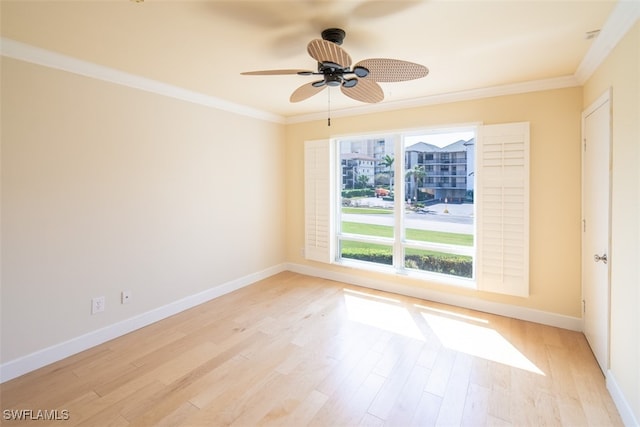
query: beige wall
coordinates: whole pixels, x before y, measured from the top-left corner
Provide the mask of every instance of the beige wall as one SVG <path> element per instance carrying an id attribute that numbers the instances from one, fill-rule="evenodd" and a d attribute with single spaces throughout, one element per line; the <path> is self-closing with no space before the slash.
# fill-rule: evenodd
<path id="1" fill-rule="evenodd" d="M 633 412 L 636 420 L 640 420 L 640 291 L 640 64 L 640 23 L 637 23 L 584 86 L 584 107 L 590 105 L 597 97 L 610 88 L 612 92 L 612 200 L 611 269 L 611 312 L 610 369 Z"/>
<path id="2" fill-rule="evenodd" d="M 286 149 L 288 169 L 287 182 L 287 259 L 295 263 L 345 272 L 366 279 L 377 279 L 496 302 L 515 305 L 567 316 L 580 317 L 581 286 L 580 281 L 580 172 L 581 165 L 580 140 L 580 127 L 582 104 L 582 88 L 571 88 L 446 104 L 346 118 L 334 117 L 330 127 L 323 121 L 287 125 Z M 326 138 L 347 134 L 460 123 L 480 122 L 490 124 L 528 121 L 531 125 L 531 287 L 531 298 L 519 298 L 467 290 L 399 277 L 375 274 L 334 266 L 326 266 L 305 261 L 299 251 L 304 246 L 303 224 L 303 141 Z"/>
<path id="3" fill-rule="evenodd" d="M 2 305 L 1 309 L 2 339 L 1 359 L 4 363 L 231 281 L 285 262 L 284 236 L 284 126 L 249 118 L 81 76 L 2 57 Z M 106 312 L 90 316 L 90 298 L 101 295 L 106 296 Z M 125 305 L 118 303 L 121 289 L 133 291 L 132 303 Z"/>

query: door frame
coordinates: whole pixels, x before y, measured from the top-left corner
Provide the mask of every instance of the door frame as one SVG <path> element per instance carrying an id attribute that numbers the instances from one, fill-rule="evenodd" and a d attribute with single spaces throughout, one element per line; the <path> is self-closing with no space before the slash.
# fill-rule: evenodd
<path id="1" fill-rule="evenodd" d="M 592 254 L 585 254 L 584 241 L 584 230 L 585 212 L 584 199 L 585 189 L 584 185 L 585 167 L 585 149 L 586 145 L 585 124 L 586 118 L 607 102 L 609 103 L 608 111 L 609 125 L 608 133 L 609 133 L 608 149 L 609 153 L 608 176 L 608 194 L 607 207 L 608 211 L 607 238 L 607 288 L 606 292 L 607 296 L 606 308 L 606 360 L 604 373 L 606 377 L 610 364 L 611 308 L 611 257 L 612 209 L 612 144 L 613 140 L 612 127 L 612 89 L 610 87 L 594 101 L 582 112 L 581 119 L 581 229 L 581 297 L 582 319 L 582 328 L 584 332 L 585 320 L 585 290 L 584 292 L 585 283 L 583 275 L 585 260 L 591 259 Z"/>

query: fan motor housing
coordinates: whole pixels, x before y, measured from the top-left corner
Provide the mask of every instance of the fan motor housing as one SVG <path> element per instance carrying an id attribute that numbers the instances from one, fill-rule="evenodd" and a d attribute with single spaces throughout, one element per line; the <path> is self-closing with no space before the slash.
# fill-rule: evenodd
<path id="1" fill-rule="evenodd" d="M 344 30 L 337 28 L 332 28 L 328 29 L 325 29 L 321 34 L 323 40 L 326 40 L 334 43 L 340 45 L 343 43 L 344 38 L 346 34 Z"/>

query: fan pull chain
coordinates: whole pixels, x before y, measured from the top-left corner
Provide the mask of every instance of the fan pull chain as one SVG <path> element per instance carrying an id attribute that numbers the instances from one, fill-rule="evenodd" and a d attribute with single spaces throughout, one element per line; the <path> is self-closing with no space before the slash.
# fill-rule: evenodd
<path id="1" fill-rule="evenodd" d="M 327 118 L 328 127 L 332 126 L 331 125 L 330 113 L 331 111 L 331 89 L 332 88 L 328 87 L 328 120 Z"/>

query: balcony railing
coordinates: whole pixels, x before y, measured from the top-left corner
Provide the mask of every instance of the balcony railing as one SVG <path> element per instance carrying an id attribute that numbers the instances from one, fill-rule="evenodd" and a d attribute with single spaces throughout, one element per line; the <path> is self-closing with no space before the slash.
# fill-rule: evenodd
<path id="1" fill-rule="evenodd" d="M 431 160 L 421 161 L 419 160 L 412 165 L 415 165 L 421 166 L 434 165 L 446 165 L 465 166 L 467 165 L 467 161 L 463 159 L 464 160 Z"/>

